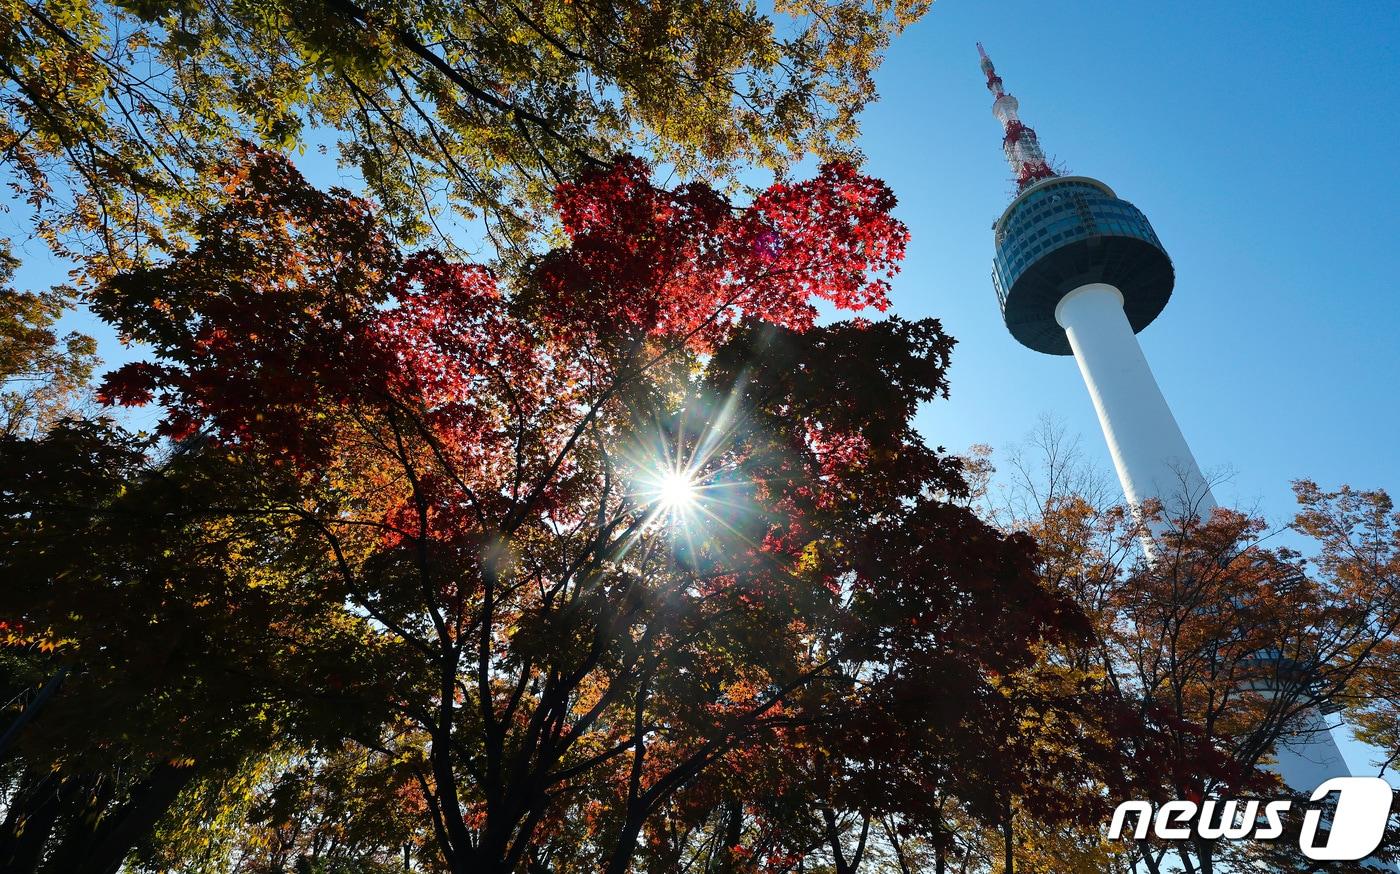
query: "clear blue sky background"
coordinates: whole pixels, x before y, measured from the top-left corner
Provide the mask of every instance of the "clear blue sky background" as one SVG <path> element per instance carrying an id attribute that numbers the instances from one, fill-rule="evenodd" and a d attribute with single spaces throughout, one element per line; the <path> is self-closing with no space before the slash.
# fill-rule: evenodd
<path id="1" fill-rule="evenodd" d="M 1178 282 L 1171 304 L 1139 338 L 1174 412 L 1204 469 L 1234 471 L 1216 495 L 1224 503 L 1259 508 L 1277 522 L 1291 514 L 1291 478 L 1400 490 L 1395 340 L 1400 331 L 1400 131 L 1400 5 L 1390 0 L 1339 3 L 1183 2 L 938 0 L 927 17 L 895 42 L 877 78 L 881 99 L 863 118 L 868 170 L 892 184 L 914 239 L 895 291 L 895 311 L 907 317 L 938 316 L 959 341 L 951 374 L 952 400 L 930 406 L 919 420 L 930 440 L 957 452 L 978 441 L 1002 448 L 1021 440 L 1045 412 L 1080 436 L 1089 461 L 1111 471 L 1093 411 L 1072 358 L 1036 354 L 1012 340 L 1001 321 L 989 279 L 993 221 L 1013 191 L 973 44 L 982 40 L 1048 153 L 1072 171 L 1100 178 L 1146 213 L 1176 264 Z M 0 221 L 27 261 L 19 280 L 33 287 L 62 279 L 62 270 L 17 226 L 18 212 Z M 313 151 L 304 162 L 319 183 L 336 181 L 339 174 Z M 105 333 L 102 352 L 111 364 L 128 357 Z"/>
<path id="2" fill-rule="evenodd" d="M 973 44 L 981 39 L 1046 150 L 1073 171 L 1101 179 L 1146 213 L 1175 263 L 1178 284 L 1168 308 L 1139 338 L 1160 384 L 1203 468 L 1234 471 L 1216 495 L 1285 522 L 1292 510 L 1291 478 L 1400 490 L 1397 336 L 1400 309 L 1400 97 L 1400 4 L 1385 2 L 1283 4 L 1263 2 L 985 2 L 942 0 L 896 44 L 878 78 L 881 100 L 865 116 L 863 144 L 871 172 L 891 182 L 914 239 L 894 300 L 901 315 L 937 315 L 959 341 L 951 374 L 952 398 L 921 416 L 926 435 L 954 450 L 982 441 L 1001 448 L 1022 438 L 1041 413 L 1052 413 L 1082 439 L 1090 461 L 1112 470 L 1090 402 L 1072 358 L 1037 354 L 1014 342 L 1003 326 L 990 283 L 991 223 L 1007 204 L 1012 186 Z"/>

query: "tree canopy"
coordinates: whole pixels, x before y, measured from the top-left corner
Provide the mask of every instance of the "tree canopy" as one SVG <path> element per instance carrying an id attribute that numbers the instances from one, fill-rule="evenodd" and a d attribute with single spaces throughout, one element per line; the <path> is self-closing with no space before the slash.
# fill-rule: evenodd
<path id="1" fill-rule="evenodd" d="M 727 180 L 753 164 L 780 169 L 804 155 L 854 155 L 857 113 L 875 96 L 871 76 L 891 36 L 924 13 L 927 0 L 784 0 L 767 13 L 746 2 L 579 2 L 575 0 L 467 0 L 463 2 L 94 2 L 7 0 L 0 9 L 0 155 L 14 185 L 42 217 L 38 230 L 65 253 L 83 257 L 99 277 L 188 243 L 188 218 L 217 204 L 221 194 L 207 171 L 244 141 L 283 150 L 329 147 L 361 180 L 396 236 L 409 243 L 435 235 L 439 244 L 487 239 L 491 256 L 513 256 L 541 226 L 553 188 L 581 171 L 607 165 L 618 151 L 638 152 L 688 178 Z M 471 235 L 452 229 L 453 216 L 474 223 Z"/>

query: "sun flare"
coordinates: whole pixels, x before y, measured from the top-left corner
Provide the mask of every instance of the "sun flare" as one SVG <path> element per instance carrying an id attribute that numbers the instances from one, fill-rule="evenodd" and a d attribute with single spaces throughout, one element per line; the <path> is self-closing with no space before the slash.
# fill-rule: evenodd
<path id="1" fill-rule="evenodd" d="M 664 472 L 659 478 L 656 487 L 656 501 L 661 508 L 675 514 L 683 513 L 695 506 L 699 498 L 699 488 L 693 476 L 685 471 L 676 470 Z"/>

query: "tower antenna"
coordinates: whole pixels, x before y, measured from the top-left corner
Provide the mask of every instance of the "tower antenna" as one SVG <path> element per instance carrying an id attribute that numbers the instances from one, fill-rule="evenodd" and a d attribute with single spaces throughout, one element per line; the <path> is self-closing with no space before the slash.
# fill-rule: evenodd
<path id="1" fill-rule="evenodd" d="M 1023 123 L 1018 116 L 1018 100 L 1004 90 L 1003 81 L 996 73 L 993 63 L 979 41 L 977 47 L 980 58 L 980 66 L 987 78 L 987 88 L 994 94 L 993 113 L 1002 124 L 1004 130 L 1003 149 L 1021 191 L 1040 180 L 1056 176 L 1056 172 L 1050 168 L 1033 129 Z"/>

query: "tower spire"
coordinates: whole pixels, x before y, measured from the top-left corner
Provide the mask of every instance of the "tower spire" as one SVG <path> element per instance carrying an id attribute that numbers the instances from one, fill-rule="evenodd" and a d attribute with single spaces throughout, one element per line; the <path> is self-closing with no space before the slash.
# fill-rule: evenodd
<path id="1" fill-rule="evenodd" d="M 993 114 L 1002 123 L 1004 130 L 1003 149 L 1017 181 L 1019 191 L 1023 190 L 1038 180 L 1056 176 L 1056 172 L 1051 169 L 1039 144 L 1035 131 L 1020 121 L 1017 113 L 1019 104 L 1015 97 L 1004 91 L 1002 79 L 996 74 L 994 65 L 979 41 L 977 47 L 980 58 L 980 66 L 987 78 L 987 87 L 994 95 Z"/>

